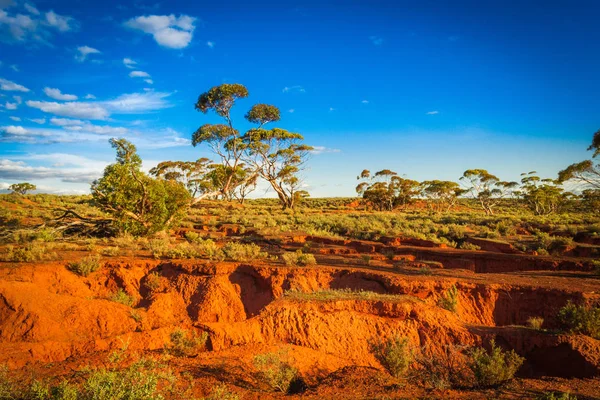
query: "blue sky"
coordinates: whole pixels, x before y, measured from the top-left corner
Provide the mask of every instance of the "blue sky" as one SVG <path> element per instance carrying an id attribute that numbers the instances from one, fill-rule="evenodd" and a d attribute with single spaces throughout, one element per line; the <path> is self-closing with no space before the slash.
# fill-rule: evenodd
<path id="1" fill-rule="evenodd" d="M 243 114 L 255 103 L 271 103 L 282 109 L 281 127 L 304 134 L 307 143 L 317 147 L 304 174 L 306 186 L 313 196 L 353 196 L 357 173 L 366 168 L 375 171 L 386 167 L 416 180 L 437 179 L 457 180 L 466 168 L 484 168 L 506 180 L 517 180 L 521 172 L 535 170 L 545 177 L 554 177 L 561 168 L 590 156 L 586 149 L 600 123 L 600 4 L 596 1 L 260 1 L 197 2 L 183 1 L 40 1 L 0 0 L 0 190 L 20 180 L 32 182 L 45 192 L 85 193 L 115 155 L 108 143 L 109 137 L 125 137 L 135 143 L 147 169 L 164 160 L 190 160 L 211 155 L 206 148 L 192 148 L 189 137 L 200 125 L 219 121 L 215 116 L 198 113 L 193 106 L 199 94 L 220 83 L 241 83 L 249 87 L 250 97 L 239 102 L 234 111 L 235 122 L 245 129 Z"/>

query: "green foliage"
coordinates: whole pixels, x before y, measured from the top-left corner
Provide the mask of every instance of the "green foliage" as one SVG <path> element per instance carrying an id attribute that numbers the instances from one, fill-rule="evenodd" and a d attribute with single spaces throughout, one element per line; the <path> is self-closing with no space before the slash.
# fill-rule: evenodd
<path id="1" fill-rule="evenodd" d="M 560 309 L 558 313 L 558 319 L 565 329 L 566 329 L 573 333 L 577 333 L 590 336 L 596 339 L 600 339 L 600 306 L 592 306 L 576 305 L 570 302 Z"/>
<path id="2" fill-rule="evenodd" d="M 135 304 L 136 300 L 135 301 L 135 297 L 128 295 L 123 289 L 119 288 L 110 298 L 111 301 L 126 305 L 126 306 L 131 307 Z"/>
<path id="3" fill-rule="evenodd" d="M 7 246 L 5 253 L 0 256 L 0 260 L 4 261 L 21 262 L 25 262 L 48 261 L 58 259 L 58 255 L 54 252 L 49 251 L 48 247 L 43 245 L 38 242 L 31 242 L 21 247 Z"/>
<path id="4" fill-rule="evenodd" d="M 178 357 L 188 357 L 195 356 L 206 349 L 206 344 L 209 337 L 208 332 L 203 332 L 199 334 L 194 331 L 190 332 L 183 329 L 178 328 L 172 332 L 170 336 L 170 344 L 165 347 L 166 352 Z"/>
<path id="5" fill-rule="evenodd" d="M 560 211 L 564 206 L 568 196 L 564 192 L 563 188 L 559 186 L 557 181 L 550 179 L 541 179 L 535 175 L 535 171 L 531 172 L 521 174 L 523 177 L 521 181 L 522 185 L 522 197 L 528 207 L 537 215 L 548 215 Z"/>
<path id="6" fill-rule="evenodd" d="M 372 177 L 368 170 L 363 170 L 361 174 L 357 179 L 364 179 L 356 188 L 357 192 L 369 206 L 381 211 L 385 210 L 390 211 L 397 207 L 404 207 L 414 202 L 414 197 L 419 194 L 419 183 L 416 181 L 399 177 L 396 172 L 387 169 L 376 172 Z"/>
<path id="7" fill-rule="evenodd" d="M 527 321 L 527 325 L 531 328 L 537 330 L 542 330 L 543 322 L 544 324 L 544 319 L 541 317 L 530 317 Z"/>
<path id="8" fill-rule="evenodd" d="M 240 400 L 240 396 L 233 392 L 224 384 L 220 383 L 220 384 L 216 385 L 209 396 L 202 400 Z"/>
<path id="9" fill-rule="evenodd" d="M 64 380 L 57 386 L 51 388 L 51 396 L 52 400 L 77 400 L 81 399 L 78 388 L 74 385 L 70 384 L 68 381 Z"/>
<path id="10" fill-rule="evenodd" d="M 26 193 L 30 191 L 36 190 L 36 186 L 30 183 L 24 182 L 23 183 L 19 183 L 10 185 L 8 189 L 15 193 L 22 195 L 28 194 Z"/>
<path id="11" fill-rule="evenodd" d="M 546 392 L 541 395 L 537 397 L 537 400 L 577 400 L 577 397 L 567 392 Z"/>
<path id="12" fill-rule="evenodd" d="M 0 364 L 0 400 L 10 400 L 17 399 L 17 388 L 13 381 L 9 376 L 8 369 L 6 365 Z"/>
<path id="13" fill-rule="evenodd" d="M 525 360 L 512 350 L 509 352 L 504 352 L 501 348 L 496 346 L 495 342 L 491 341 L 490 345 L 491 347 L 489 352 L 483 348 L 475 348 L 471 350 L 470 355 L 471 358 L 469 366 L 474 375 L 477 386 L 484 387 L 496 386 L 512 379 Z"/>
<path id="14" fill-rule="evenodd" d="M 234 261 L 240 261 L 244 262 L 267 258 L 268 253 L 262 252 L 260 247 L 254 243 L 245 244 L 238 242 L 228 242 L 222 249 L 226 259 Z"/>
<path id="15" fill-rule="evenodd" d="M 460 179 L 469 183 L 470 187 L 468 191 L 480 204 L 487 215 L 493 214 L 494 207 L 500 203 L 501 199 L 505 197 L 512 189 L 518 186 L 518 182 L 512 182 L 500 181 L 499 178 L 483 169 L 472 169 L 465 171 Z"/>
<path id="16" fill-rule="evenodd" d="M 295 252 L 287 252 L 281 255 L 281 257 L 286 265 L 291 266 L 307 266 L 316 265 L 316 260 L 313 254 L 305 254 L 300 249 Z"/>
<path id="17" fill-rule="evenodd" d="M 377 341 L 371 344 L 371 350 L 376 358 L 393 377 L 397 378 L 401 378 L 405 377 L 414 359 L 412 352 L 410 348 L 408 338 L 397 336 L 393 336 L 384 341 Z"/>
<path id="18" fill-rule="evenodd" d="M 135 146 L 124 139 L 110 139 L 111 146 L 117 150 L 117 162 L 106 167 L 103 177 L 93 183 L 92 192 L 95 205 L 112 216 L 120 230 L 135 235 L 144 235 L 160 231 L 175 225 L 183 217 L 185 209 L 189 206 L 190 194 L 182 184 L 173 180 L 153 179 L 141 171 L 141 158 L 137 155 Z"/>
<path id="19" fill-rule="evenodd" d="M 459 293 L 457 287 L 453 284 L 446 292 L 438 301 L 438 304 L 440 307 L 452 312 L 456 312 L 459 300 Z"/>
<path id="20" fill-rule="evenodd" d="M 101 257 L 98 255 L 90 255 L 83 258 L 79 261 L 70 263 L 66 266 L 69 270 L 79 275 L 86 277 L 97 270 L 101 267 Z"/>
<path id="21" fill-rule="evenodd" d="M 457 183 L 450 181 L 431 180 L 429 181 L 425 181 L 421 183 L 421 194 L 426 198 L 428 207 L 431 211 L 440 212 L 447 212 L 453 208 L 458 200 L 458 197 L 464 194 L 465 190 L 461 189 Z"/>
<path id="22" fill-rule="evenodd" d="M 283 360 L 286 354 L 282 352 L 274 353 L 257 354 L 253 359 L 253 363 L 258 372 L 259 377 L 263 380 L 273 389 L 287 394 L 292 383 L 298 377 L 298 371 L 287 362 Z"/>

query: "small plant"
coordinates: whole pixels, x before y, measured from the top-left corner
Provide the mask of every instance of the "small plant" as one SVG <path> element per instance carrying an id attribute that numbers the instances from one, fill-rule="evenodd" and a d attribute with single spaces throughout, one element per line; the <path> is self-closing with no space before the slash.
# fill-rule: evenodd
<path id="1" fill-rule="evenodd" d="M 537 330 L 542 330 L 543 322 L 544 324 L 544 319 L 540 317 L 530 317 L 527 321 L 527 325 L 531 328 Z"/>
<path id="2" fill-rule="evenodd" d="M 360 256 L 360 257 L 362 261 L 365 265 L 369 265 L 372 257 L 371 256 L 367 254 L 364 254 Z"/>
<path id="3" fill-rule="evenodd" d="M 150 292 L 152 292 L 156 290 L 160 287 L 161 281 L 160 275 L 156 272 L 152 272 L 147 276 L 145 280 L 144 285 Z"/>
<path id="4" fill-rule="evenodd" d="M 524 357 L 521 357 L 512 350 L 509 352 L 502 351 L 501 348 L 496 346 L 495 341 L 491 340 L 490 344 L 491 348 L 489 352 L 485 349 L 480 347 L 472 349 L 470 353 L 471 361 L 470 359 L 469 367 L 473 373 L 476 381 L 477 386 L 484 387 L 496 386 L 512 379 L 524 361 Z"/>
<path id="5" fill-rule="evenodd" d="M 600 275 L 600 261 L 596 260 L 593 260 L 592 263 L 593 271 L 596 275 Z"/>
<path id="6" fill-rule="evenodd" d="M 440 307 L 452 312 L 456 312 L 459 300 L 458 294 L 458 290 L 455 285 L 452 285 L 444 295 L 438 300 L 438 304 Z"/>
<path id="7" fill-rule="evenodd" d="M 98 270 L 101 266 L 101 259 L 100 255 L 90 255 L 83 258 L 79 261 L 70 263 L 66 266 L 69 270 L 79 275 L 86 277 L 90 274 Z"/>
<path id="8" fill-rule="evenodd" d="M 187 231 L 184 235 L 187 241 L 191 243 L 195 243 L 201 240 L 200 235 L 197 233 L 193 231 Z"/>
<path id="9" fill-rule="evenodd" d="M 113 294 L 110 298 L 110 300 L 119 303 L 123 304 L 129 307 L 132 307 L 135 303 L 135 299 L 134 297 L 127 294 L 123 289 L 119 288 L 118 291 Z"/>
<path id="10" fill-rule="evenodd" d="M 235 393 L 228 389 L 228 387 L 224 384 L 220 383 L 213 389 L 211 393 L 208 397 L 204 398 L 204 400 L 240 400 L 240 397 Z"/>
<path id="11" fill-rule="evenodd" d="M 195 332 L 189 332 L 186 330 L 178 328 L 171 333 L 170 338 L 170 344 L 164 349 L 169 353 L 175 356 L 181 357 L 185 356 L 189 357 L 194 356 L 206 349 L 206 344 L 209 336 L 207 332 L 203 332 L 199 335 Z"/>
<path id="12" fill-rule="evenodd" d="M 384 341 L 378 341 L 371 344 L 371 349 L 377 359 L 392 376 L 396 378 L 401 378 L 406 375 L 413 361 L 413 355 L 409 346 L 408 338 L 398 336 L 394 336 Z"/>
<path id="13" fill-rule="evenodd" d="M 600 339 L 600 306 L 591 307 L 582 305 L 576 305 L 570 302 L 558 311 L 558 319 L 565 329 L 566 329 L 573 333 L 578 333 L 590 336 L 596 339 Z"/>
<path id="14" fill-rule="evenodd" d="M 170 243 L 169 238 L 165 237 L 166 238 L 158 238 L 152 239 L 148 241 L 148 249 L 152 254 L 154 258 L 159 259 L 166 255 L 170 247 Z"/>
<path id="15" fill-rule="evenodd" d="M 460 249 L 467 250 L 473 250 L 471 251 L 481 250 L 481 247 L 475 244 L 465 241 L 464 241 L 459 245 Z"/>
<path id="16" fill-rule="evenodd" d="M 432 271 L 430 267 L 428 266 L 423 266 L 422 268 L 421 266 L 417 272 L 419 275 L 423 275 L 427 276 L 432 275 Z"/>
<path id="17" fill-rule="evenodd" d="M 292 383 L 298 377 L 298 371 L 287 362 L 283 361 L 282 359 L 285 354 L 279 353 L 268 353 L 257 355 L 253 358 L 253 363 L 258 372 L 260 377 L 273 389 L 287 394 Z"/>
<path id="18" fill-rule="evenodd" d="M 54 400 L 76 400 L 80 399 L 79 392 L 76 386 L 73 385 L 64 379 L 59 385 L 51 388 L 51 398 Z"/>
<path id="19" fill-rule="evenodd" d="M 462 348 L 455 345 L 445 345 L 442 352 L 436 351 L 432 351 L 432 344 L 421 347 L 421 352 L 415 355 L 415 360 L 416 367 L 411 369 L 411 375 L 427 387 L 442 390 L 454 387 L 463 387 L 468 385 L 469 377 L 465 363 L 465 355 L 461 353 Z"/>
<path id="20" fill-rule="evenodd" d="M 300 249 L 293 253 L 289 252 L 284 253 L 281 257 L 286 265 L 291 266 L 303 266 L 316 265 L 316 260 L 313 254 L 304 254 Z"/>
<path id="21" fill-rule="evenodd" d="M 36 380 L 34 380 L 31 384 L 28 390 L 26 397 L 27 399 L 36 400 L 45 400 L 49 398 L 51 393 L 51 388 L 47 383 Z"/>
<path id="22" fill-rule="evenodd" d="M 6 399 L 8 400 L 17 399 L 17 388 L 13 381 L 12 381 L 8 375 L 8 368 L 4 365 L 0 365 L 0 399 Z"/>
<path id="23" fill-rule="evenodd" d="M 258 259 L 263 259 L 267 257 L 269 253 L 262 252 L 260 247 L 257 245 L 252 243 L 248 244 L 245 244 L 237 242 L 228 242 L 223 248 L 222 250 L 226 258 L 235 261 L 244 261 L 242 262 L 250 261 Z"/>
<path id="24" fill-rule="evenodd" d="M 121 251 L 119 247 L 117 246 L 111 246 L 101 249 L 101 254 L 105 256 L 110 256 L 114 257 L 119 255 Z"/>
<path id="25" fill-rule="evenodd" d="M 138 323 L 142 321 L 143 317 L 138 311 L 132 310 L 131 309 L 130 314 L 131 318 L 138 322 Z"/>

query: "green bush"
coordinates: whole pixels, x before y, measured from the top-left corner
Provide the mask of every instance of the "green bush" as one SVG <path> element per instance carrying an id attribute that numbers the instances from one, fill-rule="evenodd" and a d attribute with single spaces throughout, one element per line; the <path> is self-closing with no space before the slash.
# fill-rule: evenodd
<path id="1" fill-rule="evenodd" d="M 298 377 L 298 371 L 288 363 L 282 360 L 283 355 L 280 351 L 279 353 L 268 353 L 256 355 L 253 360 L 253 363 L 259 374 L 259 377 L 263 380 L 273 389 L 287 394 L 292 383 Z"/>
<path id="2" fill-rule="evenodd" d="M 540 317 L 530 317 L 527 321 L 527 325 L 531 328 L 537 330 L 541 330 L 544 322 L 544 319 Z"/>
<path id="3" fill-rule="evenodd" d="M 577 400 L 577 397 L 569 393 L 563 392 L 547 392 L 537 397 L 537 400 Z"/>
<path id="4" fill-rule="evenodd" d="M 69 270 L 79 275 L 86 277 L 90 274 L 98 270 L 101 266 L 101 257 L 98 255 L 90 255 L 83 258 L 79 261 L 70 263 L 66 266 Z"/>
<path id="5" fill-rule="evenodd" d="M 179 357 L 188 356 L 194 356 L 206 349 L 206 343 L 209 337 L 208 332 L 202 332 L 200 335 L 195 332 L 191 332 L 178 328 L 170 334 L 170 344 L 164 349 L 169 353 Z"/>
<path id="6" fill-rule="evenodd" d="M 80 399 L 78 388 L 67 381 L 63 380 L 59 385 L 51 388 L 51 396 L 52 400 L 76 400 Z"/>
<path id="7" fill-rule="evenodd" d="M 500 348 L 496 346 L 495 341 L 490 341 L 491 348 L 489 352 L 483 348 L 475 348 L 471 350 L 470 355 L 471 358 L 469 366 L 474 375 L 477 386 L 484 387 L 496 386 L 512 379 L 524 361 L 525 360 L 513 351 L 507 352 L 503 352 Z"/>
<path id="8" fill-rule="evenodd" d="M 7 246 L 7 251 L 0 258 L 1 261 L 18 262 L 25 262 L 48 261 L 58 259 L 58 255 L 54 252 L 50 252 L 48 247 L 43 245 L 38 242 L 31 242 L 22 247 Z"/>
<path id="9" fill-rule="evenodd" d="M 123 289 L 119 288 L 118 291 L 113 294 L 110 298 L 110 300 L 119 303 L 123 304 L 127 306 L 132 307 L 135 303 L 135 299 L 134 297 L 127 294 Z"/>
<path id="10" fill-rule="evenodd" d="M 305 266 L 316 265 L 316 260 L 313 254 L 306 254 L 301 251 L 303 250 L 298 250 L 295 252 L 287 252 L 281 255 L 281 257 L 286 265 L 291 266 Z"/>
<path id="11" fill-rule="evenodd" d="M 458 294 L 458 290 L 454 284 L 448 290 L 438 301 L 438 304 L 440 307 L 452 312 L 456 312 L 459 300 Z"/>
<path id="12" fill-rule="evenodd" d="M 371 344 L 371 350 L 376 358 L 393 377 L 398 378 L 404 377 L 407 373 L 413 361 L 413 355 L 409 345 L 408 338 L 395 336 L 383 341 L 377 341 Z"/>
<path id="13" fill-rule="evenodd" d="M 590 336 L 596 339 L 600 339 L 600 306 L 588 307 L 590 306 L 579 305 L 579 306 L 570 302 L 558 311 L 558 319 L 565 329 L 566 329 L 573 333 L 578 333 Z"/>
<path id="14" fill-rule="evenodd" d="M 208 397 L 204 398 L 204 400 L 240 400 L 240 397 L 235 393 L 229 390 L 227 386 L 221 383 L 216 386 Z"/>
<path id="15" fill-rule="evenodd" d="M 8 368 L 4 365 L 0 365 L 0 400 L 8 400 L 17 399 L 17 388 L 13 381 L 8 374 Z"/>
<path id="16" fill-rule="evenodd" d="M 269 255 L 265 252 L 262 252 L 260 247 L 257 245 L 252 243 L 248 244 L 245 244 L 237 242 L 228 242 L 222 249 L 225 256 L 229 260 L 246 262 L 258 259 L 264 259 Z"/>

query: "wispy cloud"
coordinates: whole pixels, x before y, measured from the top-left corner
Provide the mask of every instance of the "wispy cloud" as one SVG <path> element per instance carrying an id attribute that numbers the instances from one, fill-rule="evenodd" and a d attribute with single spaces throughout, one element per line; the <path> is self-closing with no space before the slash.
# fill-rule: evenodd
<path id="1" fill-rule="evenodd" d="M 311 152 L 312 154 L 316 154 L 335 153 L 340 153 L 341 151 L 340 149 L 330 148 L 323 146 L 313 146 L 313 150 Z"/>
<path id="2" fill-rule="evenodd" d="M 439 114 L 439 111 L 435 110 L 434 111 L 430 111 L 425 114 L 429 115 L 435 115 Z"/>
<path id="3" fill-rule="evenodd" d="M 298 85 L 294 85 L 294 86 L 287 87 L 287 86 L 282 89 L 283 94 L 284 93 L 293 92 L 305 93 L 306 91 L 302 86 Z"/>
<path id="4" fill-rule="evenodd" d="M 294 113 L 295 111 L 295 109 L 291 108 L 293 109 L 289 109 L 288 112 L 290 113 Z"/>
<path id="5" fill-rule="evenodd" d="M 7 91 L 13 91 L 28 92 L 31 91 L 27 88 L 21 85 L 11 81 L 1 78 L 0 79 L 0 90 Z"/>
<path id="6" fill-rule="evenodd" d="M 37 124 L 44 124 L 46 123 L 46 119 L 44 118 L 40 118 L 36 119 L 28 119 L 31 121 Z"/>
<path id="7" fill-rule="evenodd" d="M 14 116 L 10 116 L 9 118 L 14 121 L 19 122 L 21 121 L 21 118 L 19 117 Z"/>
<path id="8" fill-rule="evenodd" d="M 124 58 L 123 61 L 123 63 L 127 68 L 132 69 L 136 68 L 137 62 L 129 58 Z"/>
<path id="9" fill-rule="evenodd" d="M 24 43 L 32 41 L 44 44 L 48 44 L 54 32 L 66 32 L 75 30 L 79 27 L 77 21 L 71 17 L 58 14 L 53 11 L 42 13 L 31 4 L 28 3 L 23 6 L 27 14 L 15 13 L 11 13 L 9 9 L 3 10 L 13 2 L 8 1 L 5 7 L 0 8 L 0 34 L 0 41 L 7 42 L 13 44 Z"/>
<path id="10" fill-rule="evenodd" d="M 150 76 L 147 72 L 141 71 L 133 71 L 129 73 L 129 77 L 135 78 L 136 77 L 149 78 Z"/>
<path id="11" fill-rule="evenodd" d="M 73 101 L 78 99 L 79 98 L 75 95 L 69 94 L 63 94 L 59 89 L 55 88 L 53 88 L 45 87 L 43 90 L 46 95 L 56 100 L 65 101 Z"/>
<path id="12" fill-rule="evenodd" d="M 102 53 L 98 50 L 94 48 L 87 46 L 81 46 L 77 48 L 77 50 L 78 54 L 75 55 L 75 59 L 80 62 L 84 62 L 90 54 L 91 55 L 96 54 L 100 54 Z"/>
<path id="13" fill-rule="evenodd" d="M 207 41 L 206 45 L 210 48 L 214 48 L 215 44 L 215 42 L 211 41 Z"/>
<path id="14" fill-rule="evenodd" d="M 361 103 L 364 104 L 369 104 L 369 101 L 367 100 L 362 100 Z"/>
<path id="15" fill-rule="evenodd" d="M 377 46 L 381 46 L 383 43 L 383 39 L 382 37 L 373 35 L 374 36 L 369 36 L 369 38 L 371 41 L 373 45 Z"/>
<path id="16" fill-rule="evenodd" d="M 170 15 L 159 15 L 141 16 L 128 20 L 125 24 L 126 27 L 144 32 L 153 36 L 154 40 L 161 46 L 176 49 L 186 48 L 190 43 L 193 37 L 193 33 L 195 29 L 195 22 L 196 18 L 186 15 L 181 15 L 178 17 L 172 14 Z"/>

